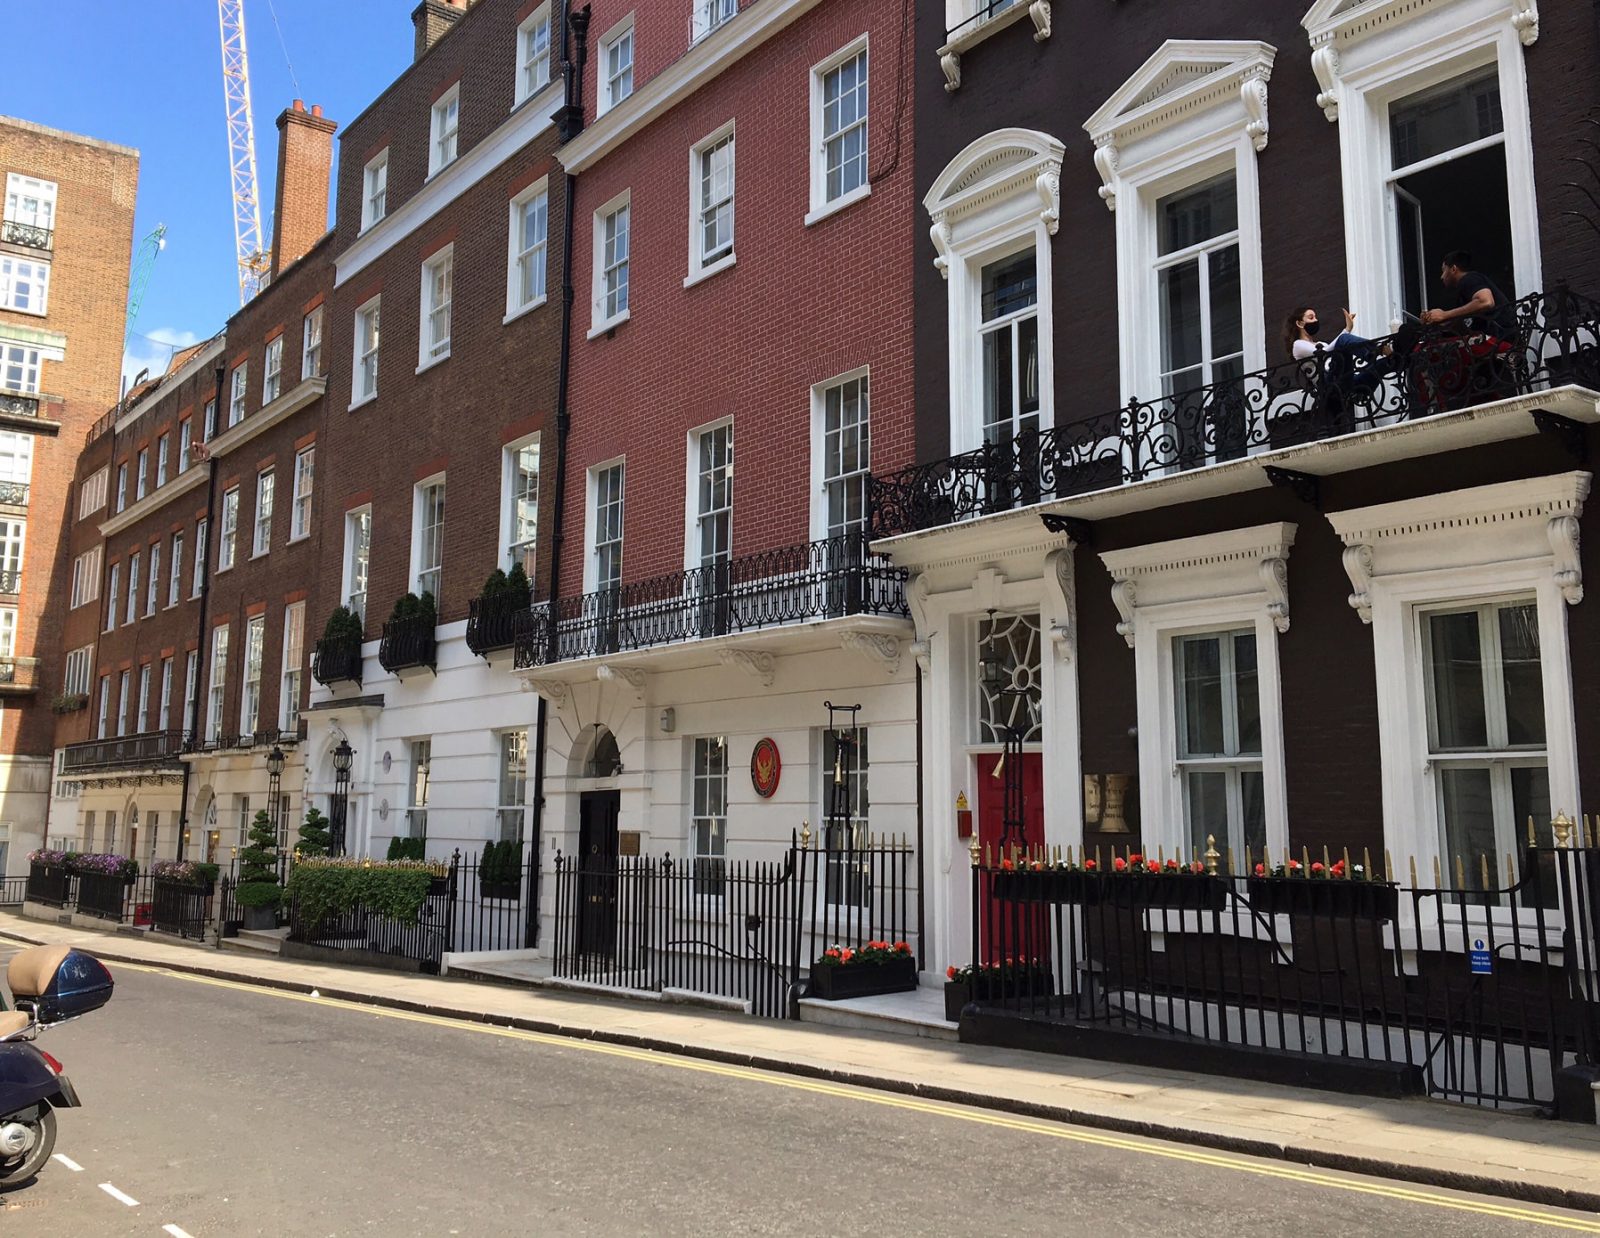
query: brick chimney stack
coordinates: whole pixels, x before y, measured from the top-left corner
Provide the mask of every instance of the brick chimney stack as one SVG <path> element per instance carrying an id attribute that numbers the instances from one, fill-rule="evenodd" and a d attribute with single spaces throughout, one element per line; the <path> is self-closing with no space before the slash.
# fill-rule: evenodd
<path id="1" fill-rule="evenodd" d="M 328 201 L 332 155 L 332 138 L 338 124 L 322 116 L 321 106 L 313 106 L 308 113 L 303 101 L 298 99 L 276 119 L 279 132 L 277 179 L 270 269 L 273 276 L 307 252 L 328 230 Z"/>
<path id="2" fill-rule="evenodd" d="M 411 14 L 415 29 L 414 61 L 419 60 L 455 23 L 466 11 L 472 0 L 423 0 Z"/>

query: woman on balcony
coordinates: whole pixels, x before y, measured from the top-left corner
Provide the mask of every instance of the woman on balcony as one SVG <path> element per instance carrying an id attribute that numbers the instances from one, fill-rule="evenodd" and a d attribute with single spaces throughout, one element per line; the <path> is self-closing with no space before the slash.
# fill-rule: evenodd
<path id="1" fill-rule="evenodd" d="M 1365 396 L 1370 394 L 1390 371 L 1390 349 L 1387 344 L 1379 345 L 1354 333 L 1355 314 L 1343 308 L 1344 328 L 1331 342 L 1318 341 L 1321 327 L 1316 310 L 1310 307 L 1299 307 L 1290 313 L 1285 323 L 1283 338 L 1286 350 L 1292 359 L 1303 362 L 1316 360 L 1319 372 L 1312 377 L 1321 377 L 1343 391 Z"/>

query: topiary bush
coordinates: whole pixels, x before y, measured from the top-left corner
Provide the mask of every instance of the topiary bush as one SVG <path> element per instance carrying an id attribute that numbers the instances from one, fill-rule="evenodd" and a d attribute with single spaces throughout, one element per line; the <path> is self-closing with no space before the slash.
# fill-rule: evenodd
<path id="1" fill-rule="evenodd" d="M 282 904 L 282 890 L 277 883 L 276 854 L 276 832 L 267 810 L 261 809 L 255 814 L 248 835 L 248 844 L 240 855 L 240 875 L 236 896 L 240 905 L 246 907 L 276 907 Z"/>
<path id="2" fill-rule="evenodd" d="M 324 640 L 360 643 L 364 635 L 364 624 L 362 618 L 347 607 L 341 605 L 331 613 L 324 630 Z"/>
<path id="3" fill-rule="evenodd" d="M 325 856 L 331 847 L 330 822 L 314 807 L 310 807 L 298 831 L 297 853 L 301 858 Z"/>
<path id="4" fill-rule="evenodd" d="M 423 861 L 425 857 L 425 840 L 421 838 L 404 837 L 398 836 L 390 839 L 386 857 L 388 861 Z"/>

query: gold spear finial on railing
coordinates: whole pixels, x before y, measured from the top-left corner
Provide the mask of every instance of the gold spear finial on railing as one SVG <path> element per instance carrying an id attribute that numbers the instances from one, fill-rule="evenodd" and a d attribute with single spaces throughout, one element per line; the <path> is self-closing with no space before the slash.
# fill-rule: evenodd
<path id="1" fill-rule="evenodd" d="M 1530 814 L 1527 819 L 1527 844 L 1530 848 L 1537 846 L 1537 839 L 1533 816 Z"/>
<path id="2" fill-rule="evenodd" d="M 1220 854 L 1216 848 L 1214 834 L 1207 834 L 1207 846 L 1204 856 L 1207 871 L 1213 876 L 1217 875 L 1218 862 L 1220 858 Z"/>
<path id="3" fill-rule="evenodd" d="M 981 846 L 978 833 L 975 831 L 971 834 L 968 848 L 970 861 L 972 867 L 978 867 L 981 861 Z"/>
<path id="4" fill-rule="evenodd" d="M 802 823 L 802 827 L 799 835 L 801 848 L 808 849 L 810 844 L 811 834 L 809 826 L 809 821 L 803 819 Z"/>
<path id="5" fill-rule="evenodd" d="M 1559 813 L 1551 823 L 1557 847 L 1567 848 L 1570 843 L 1574 822 L 1563 813 Z"/>

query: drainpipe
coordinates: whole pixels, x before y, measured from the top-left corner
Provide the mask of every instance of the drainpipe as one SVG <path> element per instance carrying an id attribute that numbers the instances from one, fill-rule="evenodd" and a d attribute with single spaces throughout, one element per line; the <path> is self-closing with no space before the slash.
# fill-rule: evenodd
<path id="1" fill-rule="evenodd" d="M 559 594 L 559 575 L 563 534 L 567 448 L 570 426 L 569 397 L 572 323 L 575 292 L 573 281 L 573 253 L 576 177 L 564 171 L 563 261 L 561 331 L 556 408 L 556 454 L 550 564 L 548 658 L 556 649 L 555 609 Z M 562 42 L 566 102 L 556 119 L 561 142 L 571 141 L 583 129 L 582 72 L 586 62 L 590 10 L 588 6 L 566 12 Z M 535 889 L 530 899 L 531 934 L 533 946 L 538 946 L 539 928 L 537 874 L 542 865 L 544 793 L 548 704 L 542 695 L 538 700 L 536 720 L 537 745 L 534 756 L 533 787 L 534 815 L 533 824 Z"/>
<path id="2" fill-rule="evenodd" d="M 206 632 L 209 606 L 211 547 L 214 540 L 213 518 L 217 477 L 217 460 L 207 451 L 206 546 L 196 545 L 195 553 L 204 555 L 200 565 L 200 589 L 197 628 L 198 641 L 193 701 L 188 722 L 189 736 L 197 742 L 200 730 L 200 687 L 206 666 L 207 648 Z M 192 763 L 184 760 L 177 844 L 177 860 L 184 860 L 189 822 L 189 797 Z M 214 407 L 220 419 L 227 366 L 220 362 L 215 371 Z"/>

